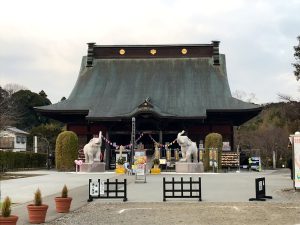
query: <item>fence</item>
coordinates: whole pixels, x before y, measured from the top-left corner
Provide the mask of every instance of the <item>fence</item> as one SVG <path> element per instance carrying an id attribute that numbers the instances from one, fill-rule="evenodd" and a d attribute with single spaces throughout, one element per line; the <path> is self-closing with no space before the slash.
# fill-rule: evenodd
<path id="1" fill-rule="evenodd" d="M 118 181 L 118 179 L 115 179 L 115 181 L 110 181 L 108 178 L 106 181 L 98 179 L 98 181 L 93 183 L 92 179 L 89 179 L 89 195 L 88 202 L 92 202 L 94 198 L 99 198 L 106 199 L 110 198 L 115 199 L 123 199 L 124 202 L 127 201 L 127 179 L 124 179 L 124 181 Z"/>
<path id="2" fill-rule="evenodd" d="M 266 196 L 265 182 L 265 178 L 264 177 L 262 178 L 256 178 L 255 181 L 255 185 L 256 197 L 254 198 L 250 198 L 249 201 L 266 201 L 266 199 L 272 199 L 272 196 Z"/>
<path id="3" fill-rule="evenodd" d="M 196 198 L 200 201 L 202 201 L 201 190 L 201 176 L 200 178 L 199 176 L 197 181 L 193 181 L 191 176 L 188 181 L 184 181 L 182 176 L 180 181 L 175 181 L 174 177 L 173 176 L 171 181 L 166 181 L 165 176 L 163 179 L 163 201 L 166 201 L 167 198 Z M 171 189 L 167 187 L 171 185 Z M 168 193 L 172 193 L 169 196 Z"/>

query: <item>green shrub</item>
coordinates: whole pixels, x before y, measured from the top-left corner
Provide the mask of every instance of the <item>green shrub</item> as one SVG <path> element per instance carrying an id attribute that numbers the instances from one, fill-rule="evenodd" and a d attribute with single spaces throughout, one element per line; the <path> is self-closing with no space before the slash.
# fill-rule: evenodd
<path id="1" fill-rule="evenodd" d="M 160 162 L 158 158 L 154 158 L 153 160 L 153 164 L 156 165 L 160 165 Z"/>
<path id="2" fill-rule="evenodd" d="M 34 195 L 34 205 L 37 206 L 41 206 L 42 204 L 42 198 L 40 189 L 38 188 Z"/>
<path id="3" fill-rule="evenodd" d="M 11 201 L 9 197 L 6 197 L 3 202 L 2 204 L 1 213 L 2 211 L 2 216 L 5 217 L 9 217 L 11 214 Z"/>
<path id="4" fill-rule="evenodd" d="M 63 198 L 67 198 L 68 196 L 68 189 L 66 185 L 64 185 L 64 186 L 61 193 L 61 197 Z"/>
<path id="5" fill-rule="evenodd" d="M 118 166 L 119 165 L 123 165 L 125 162 L 123 158 L 121 157 L 119 157 L 117 161 Z"/>
<path id="6" fill-rule="evenodd" d="M 13 152 L 9 151 L 3 152 L 5 151 L 0 151 L 0 172 L 3 171 L 12 171 L 20 169 L 42 168 L 46 168 L 47 154 L 42 153 L 24 152 Z"/>
<path id="7" fill-rule="evenodd" d="M 77 159 L 78 155 L 78 138 L 76 134 L 74 132 L 70 131 L 65 131 L 61 133 L 57 136 L 56 143 L 56 149 L 55 153 L 56 163 L 56 169 L 60 171 L 70 171 L 74 170 L 74 160 Z"/>
<path id="8" fill-rule="evenodd" d="M 221 169 L 221 165 L 222 149 L 223 144 L 222 139 L 222 135 L 221 135 L 217 133 L 209 133 L 205 138 L 205 145 L 204 162 L 204 167 L 206 171 L 208 171 L 210 167 L 209 166 L 209 149 L 212 148 L 217 148 L 218 150 L 218 168 Z"/>

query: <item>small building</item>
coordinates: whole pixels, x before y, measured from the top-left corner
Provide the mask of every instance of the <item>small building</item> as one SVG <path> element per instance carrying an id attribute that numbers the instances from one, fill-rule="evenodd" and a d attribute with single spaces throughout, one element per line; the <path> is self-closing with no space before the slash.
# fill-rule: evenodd
<path id="1" fill-rule="evenodd" d="M 11 127 L 9 126 L 0 131 L 0 150 L 5 151 L 13 151 L 15 152 L 26 151 L 27 137 L 30 134 L 26 132 L 15 127 Z"/>
<path id="2" fill-rule="evenodd" d="M 174 141 L 180 131 L 185 130 L 190 138 L 198 143 L 204 144 L 205 136 L 212 132 L 220 133 L 227 144 L 227 151 L 234 150 L 233 127 L 240 125 L 257 115 L 261 110 L 261 106 L 241 101 L 232 97 L 227 77 L 225 55 L 219 53 L 219 41 L 213 41 L 209 44 L 173 45 L 97 45 L 88 42 L 88 55 L 83 57 L 79 74 L 77 81 L 68 99 L 55 104 L 35 108 L 42 114 L 67 124 L 67 130 L 73 131 L 78 135 L 81 147 L 101 130 L 105 138 L 107 154 L 105 159 L 108 166 L 115 158 L 115 145 L 126 145 L 131 142 L 132 118 L 135 117 L 135 126 L 138 143 L 142 142 L 145 149 L 153 148 L 155 142 L 173 144 L 172 148 L 179 148 Z"/>

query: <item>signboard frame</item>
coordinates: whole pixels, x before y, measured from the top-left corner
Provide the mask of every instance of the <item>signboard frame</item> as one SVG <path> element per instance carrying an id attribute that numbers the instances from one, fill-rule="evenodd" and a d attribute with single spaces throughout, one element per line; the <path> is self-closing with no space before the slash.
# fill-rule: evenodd
<path id="1" fill-rule="evenodd" d="M 294 178 L 293 176 L 294 188 L 296 189 L 300 189 L 300 134 L 296 134 L 294 135 L 290 135 L 290 141 L 292 142 L 293 150 L 293 170 Z"/>

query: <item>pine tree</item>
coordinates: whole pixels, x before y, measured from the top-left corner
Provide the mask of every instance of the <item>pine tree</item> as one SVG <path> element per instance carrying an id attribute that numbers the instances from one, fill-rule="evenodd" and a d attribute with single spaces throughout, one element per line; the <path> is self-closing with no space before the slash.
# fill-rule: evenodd
<path id="1" fill-rule="evenodd" d="M 300 36 L 297 37 L 297 38 L 299 42 L 297 46 L 294 46 L 294 50 L 295 50 L 294 56 L 296 60 L 296 63 L 291 64 L 293 65 L 295 69 L 294 74 L 296 76 L 297 82 L 300 78 Z"/>

